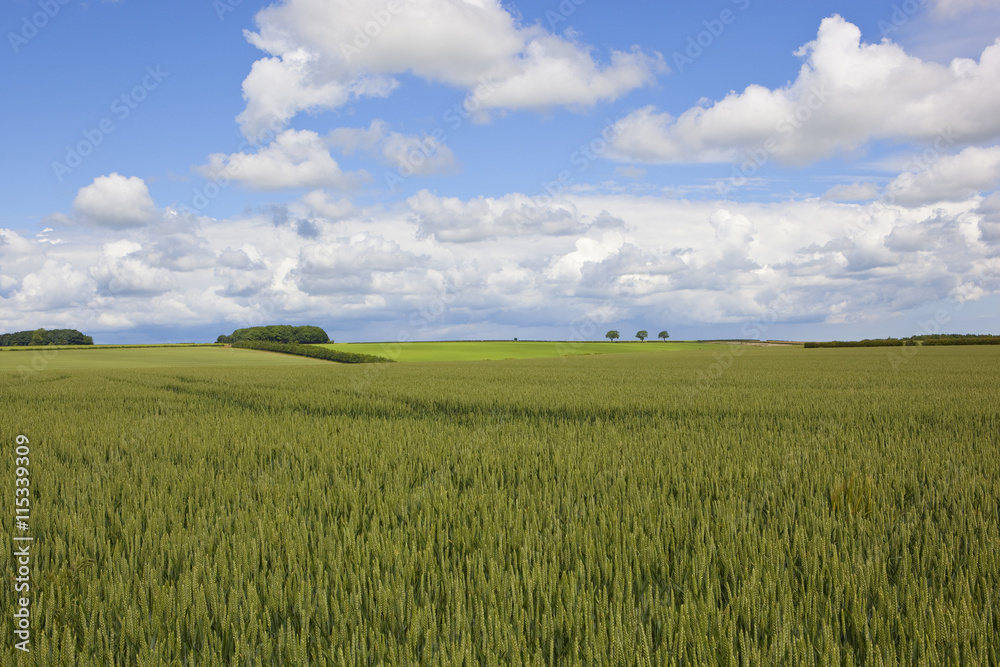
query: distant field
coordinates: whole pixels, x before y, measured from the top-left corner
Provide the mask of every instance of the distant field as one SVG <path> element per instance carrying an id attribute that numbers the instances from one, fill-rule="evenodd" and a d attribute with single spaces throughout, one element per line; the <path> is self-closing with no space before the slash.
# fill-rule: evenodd
<path id="1" fill-rule="evenodd" d="M 49 347 L 6 349 L 0 353 L 0 371 L 91 369 L 95 368 L 179 368 L 205 366 L 280 366 L 310 364 L 327 364 L 332 362 L 260 351 L 213 346 L 170 345 L 164 346 L 107 347 L 96 346 L 74 347 Z M 335 344 L 321 346 L 347 352 L 377 355 L 404 362 L 472 361 L 538 358 L 581 355 L 692 351 L 703 349 L 719 349 L 718 345 L 698 343 L 628 342 L 620 343 L 600 342 L 577 343 L 500 341 L 496 342 L 442 342 Z"/>
<path id="2" fill-rule="evenodd" d="M 388 357 L 401 362 L 464 361 L 520 359 L 599 354 L 614 354 L 661 351 L 671 351 L 704 349 L 713 346 L 709 344 L 653 341 L 639 342 L 559 342 L 537 341 L 475 341 L 447 342 L 363 343 L 329 344 L 324 347 L 350 352 Z"/>
<path id="3" fill-rule="evenodd" d="M 122 349 L 148 349 L 165 347 L 176 348 L 183 347 L 187 348 L 198 347 L 224 347 L 218 343 L 157 343 L 155 344 L 110 344 L 88 345 L 55 345 L 33 346 L 12 346 L 0 347 L 0 352 L 17 352 L 37 350 L 99 350 Z"/>
<path id="4" fill-rule="evenodd" d="M 56 349 L 36 348 L 32 350 L 0 352 L 0 372 L 19 372 L 23 374 L 24 369 L 56 371 L 82 369 L 120 369 L 173 368 L 209 366 L 291 366 L 330 363 L 312 359 L 256 351 L 217 347 L 168 346 L 164 347 L 128 347 L 108 349 Z"/>

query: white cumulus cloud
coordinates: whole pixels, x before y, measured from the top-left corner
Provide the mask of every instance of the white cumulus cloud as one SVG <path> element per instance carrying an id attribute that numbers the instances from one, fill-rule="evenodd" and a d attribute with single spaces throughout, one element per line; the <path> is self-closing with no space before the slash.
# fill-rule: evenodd
<path id="1" fill-rule="evenodd" d="M 74 211 L 78 218 L 95 226 L 121 229 L 146 225 L 156 217 L 156 207 L 143 180 L 138 177 L 126 177 L 114 172 L 108 175 L 95 178 L 92 184 L 80 189 L 73 203 Z"/>
<path id="2" fill-rule="evenodd" d="M 355 212 L 355 208 L 349 200 L 345 199 L 341 199 L 333 201 L 330 200 L 328 194 L 321 190 L 314 190 L 305 195 L 302 199 L 302 203 L 306 206 L 311 215 L 331 220 L 338 220 L 346 217 Z"/>
<path id="3" fill-rule="evenodd" d="M 128 296 L 140 296 L 147 297 L 167 293 L 177 285 L 172 270 L 150 266 L 142 257 L 143 245 L 127 239 L 105 244 L 99 262 L 90 268 L 90 274 L 102 292 L 113 297 Z"/>
<path id="4" fill-rule="evenodd" d="M 315 132 L 307 130 L 286 130 L 277 135 L 273 142 L 254 153 L 210 154 L 208 164 L 199 169 L 206 178 L 227 181 L 231 179 L 253 188 L 264 190 L 276 190 L 288 188 L 315 188 L 330 187 L 340 189 L 351 189 L 369 179 L 365 172 L 352 173 L 343 171 L 331 154 L 326 142 Z"/>
<path id="5" fill-rule="evenodd" d="M 93 284 L 85 273 L 74 267 L 70 263 L 52 258 L 47 258 L 42 266 L 36 271 L 25 276 L 21 282 L 19 290 L 15 297 L 14 301 L 22 311 L 45 311 L 63 309 L 85 304 L 93 291 Z"/>
<path id="6" fill-rule="evenodd" d="M 839 154 L 848 154 L 861 150 L 872 140 L 932 141 L 945 132 L 965 144 L 987 141 L 1000 135 L 1000 41 L 983 50 L 980 60 L 956 59 L 946 66 L 908 55 L 901 47 L 887 40 L 879 44 L 862 44 L 860 29 L 837 15 L 823 20 L 815 40 L 805 45 L 796 53 L 805 60 L 795 81 L 782 88 L 771 89 L 753 84 L 740 93 L 733 92 L 715 103 L 693 107 L 675 117 L 649 106 L 635 111 L 617 123 L 613 148 L 618 159 L 654 163 L 726 162 L 740 160 L 749 152 L 793 164 L 804 164 Z"/>
<path id="7" fill-rule="evenodd" d="M 630 91 L 653 82 L 657 74 L 666 70 L 662 57 L 635 50 L 610 52 L 608 63 L 597 62 L 592 48 L 569 37 L 554 35 L 539 25 L 523 26 L 496 0 L 402 0 L 386 3 L 380 0 L 285 0 L 256 14 L 257 31 L 245 33 L 250 43 L 270 55 L 255 63 L 243 86 L 247 106 L 237 119 L 248 138 L 269 127 L 281 126 L 300 111 L 337 108 L 358 97 L 389 95 L 397 84 L 394 76 L 410 73 L 428 81 L 449 84 L 467 92 L 481 114 L 491 109 L 542 109 L 555 106 L 588 107 L 600 101 L 615 100 Z M 485 86 L 486 95 L 472 95 Z"/>
<path id="8" fill-rule="evenodd" d="M 990 148 L 968 147 L 956 155 L 945 155 L 919 172 L 905 172 L 896 177 L 886 188 L 895 201 L 903 205 L 922 205 L 945 201 L 959 201 L 967 199 L 977 192 L 994 190 L 1000 183 L 1000 146 Z"/>
<path id="9" fill-rule="evenodd" d="M 576 208 L 569 202 L 541 202 L 518 193 L 503 196 L 499 198 L 481 197 L 465 200 L 453 197 L 441 197 L 423 189 L 407 200 L 413 219 L 418 225 L 418 235 L 422 238 L 432 237 L 443 243 L 463 243 L 478 242 L 505 237 L 536 235 L 561 236 L 583 233 L 594 227 L 615 227 L 624 224 L 605 213 L 590 219 L 584 219 Z"/>

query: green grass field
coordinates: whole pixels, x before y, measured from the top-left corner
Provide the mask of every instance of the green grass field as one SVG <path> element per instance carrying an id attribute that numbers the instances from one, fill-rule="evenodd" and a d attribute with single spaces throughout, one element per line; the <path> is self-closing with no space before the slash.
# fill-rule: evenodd
<path id="1" fill-rule="evenodd" d="M 533 341 L 470 341 L 464 342 L 361 343 L 331 344 L 323 346 L 343 351 L 387 357 L 402 362 L 500 360 L 600 354 L 615 354 L 706 349 L 707 344 L 654 341 L 636 342 L 555 342 Z"/>
<path id="2" fill-rule="evenodd" d="M 0 422 L 8 453 L 7 498 L 13 515 L 14 443 L 18 433 L 30 439 L 32 653 L 14 652 L 11 625 L 0 637 L 0 665 L 760 665 L 989 665 L 1000 657 L 1000 348 L 920 348 L 900 363 L 886 349 L 708 348 L 495 361 L 345 365 L 247 350 L 147 350 L 139 360 L 128 350 L 60 352 L 38 373 L 0 367 Z M 10 624 L 15 594 L 11 577 L 0 589 L 0 604 Z M 12 546 L 14 523 L 0 521 L 0 541 Z M 0 560 L 13 577 L 12 548 Z M 28 354 L 0 352 L 0 364 Z"/>
<path id="3" fill-rule="evenodd" d="M 0 372 L 37 369 L 138 368 L 209 366 L 279 365 L 323 362 L 275 354 L 213 346 L 177 346 L 92 347 L 59 347 L 7 348 L 0 351 Z M 719 349 L 717 345 L 693 343 L 633 342 L 605 343 L 513 342 L 440 342 L 337 344 L 321 345 L 328 348 L 350 352 L 388 357 L 404 362 L 499 360 L 601 354 L 617 354 L 658 351 L 676 351 L 704 349 Z"/>

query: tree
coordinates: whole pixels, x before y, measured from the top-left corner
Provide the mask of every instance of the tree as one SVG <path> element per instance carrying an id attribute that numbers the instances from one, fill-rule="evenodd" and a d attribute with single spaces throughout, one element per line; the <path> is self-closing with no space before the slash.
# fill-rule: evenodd
<path id="1" fill-rule="evenodd" d="M 305 344 L 324 343 L 332 342 L 327 333 L 319 327 L 308 325 L 301 326 L 279 325 L 270 325 L 237 329 L 229 336 L 221 335 L 216 342 L 236 343 L 245 341 L 252 342 L 256 341 Z"/>
<path id="2" fill-rule="evenodd" d="M 644 342 L 644 341 L 648 336 L 648 332 L 645 330 L 641 330 L 636 333 L 635 337 L 639 339 L 640 341 Z"/>
<path id="3" fill-rule="evenodd" d="M 330 342 L 328 335 L 321 327 L 307 325 L 293 328 L 293 332 L 294 342 L 302 344 L 324 344 Z"/>
<path id="4" fill-rule="evenodd" d="M 606 333 L 606 338 L 610 339 L 613 342 L 620 337 L 620 335 L 618 331 L 614 330 L 611 330 Z"/>
<path id="5" fill-rule="evenodd" d="M 668 337 L 669 339 L 669 334 L 665 329 L 658 334 L 658 338 L 662 338 L 665 343 Z"/>
<path id="6" fill-rule="evenodd" d="M 41 328 L 36 330 L 30 330 L 12 333 L 5 333 L 0 336 L 0 347 L 15 346 L 67 345 L 93 345 L 93 339 L 74 329 L 61 329 L 47 330 Z"/>

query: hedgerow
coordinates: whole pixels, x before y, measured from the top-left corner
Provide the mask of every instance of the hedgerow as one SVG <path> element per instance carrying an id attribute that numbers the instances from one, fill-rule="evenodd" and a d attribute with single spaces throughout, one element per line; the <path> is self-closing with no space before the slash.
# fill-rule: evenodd
<path id="1" fill-rule="evenodd" d="M 322 347 L 310 345 L 277 343 L 264 341 L 243 341 L 232 344 L 232 347 L 265 351 L 321 359 L 335 362 L 352 364 L 365 363 L 392 363 L 393 360 L 378 356 L 344 352 Z"/>

